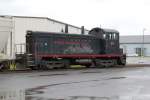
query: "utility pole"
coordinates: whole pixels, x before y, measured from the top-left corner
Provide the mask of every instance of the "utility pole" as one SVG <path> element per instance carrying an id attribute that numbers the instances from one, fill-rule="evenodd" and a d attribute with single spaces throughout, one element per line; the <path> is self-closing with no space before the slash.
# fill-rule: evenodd
<path id="1" fill-rule="evenodd" d="M 143 28 L 143 32 L 142 39 L 142 44 L 141 53 L 141 57 L 144 57 L 144 33 L 146 30 L 147 29 Z"/>

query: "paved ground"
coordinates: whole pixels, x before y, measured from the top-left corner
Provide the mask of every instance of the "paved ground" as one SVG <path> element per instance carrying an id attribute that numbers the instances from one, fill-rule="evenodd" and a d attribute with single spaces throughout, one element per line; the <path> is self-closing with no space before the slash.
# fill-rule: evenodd
<path id="1" fill-rule="evenodd" d="M 95 69 L 82 69 L 78 70 L 56 71 L 38 72 L 10 73 L 0 73 L 0 100 L 65 100 L 118 100 L 150 100 L 150 67 L 128 67 L 124 68 L 115 68 L 99 69 L 93 68 Z"/>

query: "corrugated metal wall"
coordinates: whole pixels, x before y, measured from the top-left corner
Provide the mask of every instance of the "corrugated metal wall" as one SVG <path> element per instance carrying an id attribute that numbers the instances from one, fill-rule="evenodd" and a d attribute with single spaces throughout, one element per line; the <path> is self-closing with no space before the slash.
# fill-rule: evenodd
<path id="1" fill-rule="evenodd" d="M 15 32 L 16 38 L 15 42 L 18 43 L 24 43 L 25 41 L 25 37 L 24 39 L 27 30 L 39 31 L 54 32 L 61 32 L 62 30 L 65 31 L 65 24 L 57 22 L 54 21 L 47 18 L 37 18 L 27 17 L 25 18 L 21 17 L 15 17 Z M 75 33 L 79 34 L 81 33 L 81 29 L 71 26 L 69 26 L 68 28 L 69 33 Z M 87 32 L 88 31 L 84 32 L 87 33 Z"/>
<path id="2" fill-rule="evenodd" d="M 57 21 L 44 17 L 33 17 L 15 16 L 0 16 L 0 53 L 6 54 L 10 58 L 15 58 L 15 53 L 17 52 L 21 52 L 21 53 L 25 52 L 25 46 L 22 45 L 25 45 L 25 39 L 26 31 L 29 30 L 38 31 L 55 32 L 60 32 L 65 31 L 65 23 L 64 23 Z M 69 33 L 72 33 L 81 34 L 81 29 L 77 27 L 70 25 L 69 24 L 68 29 Z M 86 33 L 88 33 L 87 29 L 85 32 Z"/>
<path id="3" fill-rule="evenodd" d="M 28 30 L 39 31 L 54 32 L 63 32 L 61 31 L 65 32 L 65 23 L 58 22 L 47 18 L 29 17 L 14 17 L 15 33 L 15 43 L 17 44 L 21 44 L 25 43 L 25 39 L 26 31 Z M 68 28 L 69 33 L 72 33 L 81 34 L 81 29 L 76 27 L 72 26 L 69 25 Z M 19 46 L 15 46 L 18 48 L 16 48 L 17 52 L 21 50 L 21 49 L 19 48 L 21 47 L 22 49 L 22 50 L 26 50 L 24 49 L 26 48 Z M 89 31 L 85 31 L 86 34 Z M 26 51 L 21 51 L 21 52 L 25 52 Z"/>
<path id="4" fill-rule="evenodd" d="M 13 41 L 13 37 L 12 30 L 13 26 L 11 17 L 0 17 L 0 59 L 6 59 L 10 58 L 8 59 L 12 58 L 13 54 L 12 55 L 13 49 L 13 43 L 14 45 Z"/>

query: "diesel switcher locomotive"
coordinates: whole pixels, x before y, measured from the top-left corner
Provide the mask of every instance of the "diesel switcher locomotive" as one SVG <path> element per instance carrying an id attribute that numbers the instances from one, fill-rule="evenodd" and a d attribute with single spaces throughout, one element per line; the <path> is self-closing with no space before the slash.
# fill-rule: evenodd
<path id="1" fill-rule="evenodd" d="M 69 34 L 66 32 L 57 33 L 55 32 L 49 32 L 31 31 L 27 31 L 26 38 L 26 46 L 27 66 L 33 69 L 41 69 L 62 68 L 67 68 L 71 66 L 69 65 L 74 65 L 78 64 L 87 66 L 88 67 L 94 67 L 92 66 L 99 67 L 104 66 L 108 67 L 116 65 L 125 65 L 126 63 L 126 55 L 124 54 L 122 49 L 120 49 L 119 44 L 119 32 L 115 30 L 98 28 L 99 27 L 91 29 L 88 33 L 89 34 Z"/>

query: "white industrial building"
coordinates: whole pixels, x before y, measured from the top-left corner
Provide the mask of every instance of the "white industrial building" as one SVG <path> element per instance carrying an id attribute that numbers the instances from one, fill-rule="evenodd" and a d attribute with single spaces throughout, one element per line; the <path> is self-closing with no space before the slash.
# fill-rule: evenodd
<path id="1" fill-rule="evenodd" d="M 50 18 L 44 17 L 37 17 L 19 16 L 0 16 L 0 59 L 14 59 L 17 52 L 21 52 L 24 53 L 25 51 L 25 38 L 26 32 L 27 30 L 40 31 L 59 32 L 65 31 L 65 25 L 68 23 L 64 23 Z M 145 35 L 144 38 L 144 43 L 143 40 L 143 36 L 120 36 L 120 47 L 123 48 L 124 53 L 126 53 L 128 57 L 129 56 L 139 56 L 143 55 L 146 56 L 150 56 L 150 36 Z M 81 28 L 79 27 L 68 24 L 68 29 L 69 33 L 81 33 Z M 88 33 L 88 30 L 85 30 L 85 33 Z M 142 49 L 143 48 L 145 49 Z"/>
<path id="2" fill-rule="evenodd" d="M 135 35 L 133 36 L 120 36 L 120 47 L 123 48 L 124 53 L 128 54 L 126 55 L 129 56 L 150 56 L 150 35 L 144 35 L 146 36 L 139 35 Z"/>
<path id="3" fill-rule="evenodd" d="M 16 52 L 21 51 L 21 52 L 25 52 L 25 39 L 26 31 L 28 30 L 39 31 L 56 32 L 64 32 L 65 30 L 65 25 L 67 24 L 50 18 L 44 17 L 36 17 L 18 16 L 0 16 L 0 59 L 5 59 L 9 58 L 10 59 L 14 59 L 15 57 Z M 81 28 L 68 24 L 68 32 L 71 33 L 81 33 Z M 89 30 L 85 30 L 85 33 L 89 32 L 87 31 Z M 20 45 L 21 44 L 23 45 Z"/>

